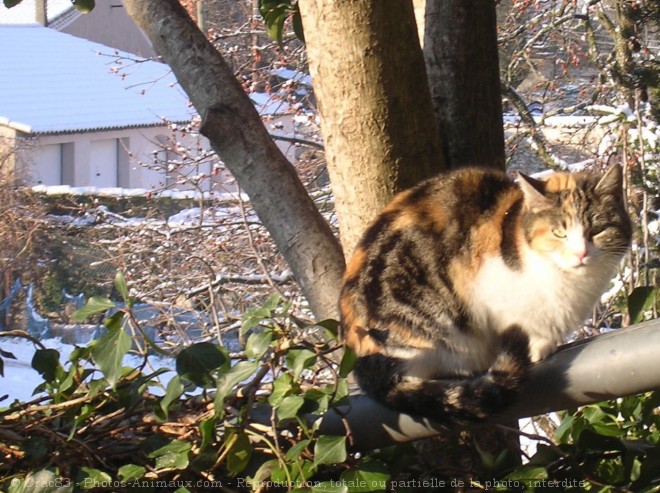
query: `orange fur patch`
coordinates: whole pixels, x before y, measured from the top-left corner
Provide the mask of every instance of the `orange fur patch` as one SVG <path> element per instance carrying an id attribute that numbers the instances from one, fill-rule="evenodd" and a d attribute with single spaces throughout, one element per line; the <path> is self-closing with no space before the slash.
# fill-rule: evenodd
<path id="1" fill-rule="evenodd" d="M 366 262 L 367 257 L 367 253 L 365 249 L 361 247 L 358 247 L 349 261 L 347 265 L 345 273 L 343 278 L 345 282 L 355 279 L 359 274 Z"/>
<path id="2" fill-rule="evenodd" d="M 341 298 L 339 306 L 342 320 L 343 337 L 346 344 L 353 349 L 357 356 L 363 356 L 380 352 L 382 349 L 379 343 L 369 336 L 367 329 L 365 329 L 365 321 L 361 316 L 357 315 L 358 312 L 355 306 L 355 293 L 346 293 Z"/>
<path id="3" fill-rule="evenodd" d="M 558 172 L 551 175 L 545 180 L 546 186 L 546 191 L 552 193 L 556 193 L 560 192 L 564 190 L 572 190 L 576 188 L 576 183 L 575 174 L 571 174 L 562 172 Z"/>

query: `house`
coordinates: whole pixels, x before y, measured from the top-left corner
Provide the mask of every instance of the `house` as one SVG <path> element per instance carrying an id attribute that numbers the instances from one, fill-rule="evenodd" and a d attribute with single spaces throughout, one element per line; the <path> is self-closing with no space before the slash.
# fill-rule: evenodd
<path id="1" fill-rule="evenodd" d="M 208 144 L 193 132 L 178 132 L 172 129 L 188 127 L 195 116 L 187 97 L 166 65 L 153 61 L 136 61 L 135 57 L 108 47 L 37 25 L 18 25 L 0 25 L 0 46 L 13 47 L 0 51 L 0 65 L 4 68 L 0 81 L 0 171 L 4 176 L 25 184 L 136 188 L 149 189 L 176 185 L 173 167 L 196 175 L 215 176 L 213 158 L 198 158 L 198 154 L 207 154 Z M 183 156 L 177 152 L 187 148 L 194 149 Z"/>
<path id="2" fill-rule="evenodd" d="M 49 28 L 108 46 L 118 50 L 134 54 L 146 58 L 155 57 L 155 52 L 147 38 L 127 14 L 123 5 L 123 0 L 103 0 L 97 1 L 95 7 L 91 12 L 83 14 L 73 6 L 71 0 L 22 0 L 20 4 L 9 9 L 0 5 L 0 24 L 28 24 L 37 23 Z"/>

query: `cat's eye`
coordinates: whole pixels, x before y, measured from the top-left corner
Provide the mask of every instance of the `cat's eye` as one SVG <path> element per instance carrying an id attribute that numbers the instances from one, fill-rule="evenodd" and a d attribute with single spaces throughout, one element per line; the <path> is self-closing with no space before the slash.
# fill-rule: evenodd
<path id="1" fill-rule="evenodd" d="M 566 238 L 566 231 L 562 228 L 556 228 L 552 230 L 553 235 L 558 238 L 562 239 Z"/>

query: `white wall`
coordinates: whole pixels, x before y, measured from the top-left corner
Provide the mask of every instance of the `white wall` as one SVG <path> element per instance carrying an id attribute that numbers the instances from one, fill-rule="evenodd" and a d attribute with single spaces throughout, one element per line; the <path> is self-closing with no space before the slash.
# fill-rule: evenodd
<path id="1" fill-rule="evenodd" d="M 30 144 L 16 150 L 16 176 L 20 176 L 27 185 L 58 185 L 162 189 L 173 182 L 166 177 L 166 162 L 158 163 L 158 158 L 181 159 L 176 155 L 163 151 L 163 143 L 178 143 L 183 147 L 208 148 L 208 142 L 203 138 L 198 139 L 191 134 L 172 136 L 172 131 L 166 127 L 150 127 L 146 128 L 59 135 L 42 135 L 28 139 Z M 195 167 L 188 170 L 193 175 L 202 172 L 208 175 L 212 165 L 205 161 L 199 168 Z M 190 186 L 173 185 L 169 188 L 190 189 Z M 205 190 L 211 189 L 212 184 L 206 184 Z M 215 177 L 216 183 L 221 178 Z"/>

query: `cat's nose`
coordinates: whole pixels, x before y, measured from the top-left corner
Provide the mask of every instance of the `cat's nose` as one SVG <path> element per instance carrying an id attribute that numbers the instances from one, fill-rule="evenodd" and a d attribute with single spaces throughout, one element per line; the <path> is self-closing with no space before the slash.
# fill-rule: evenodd
<path id="1" fill-rule="evenodd" d="M 585 259 L 587 256 L 587 250 L 585 249 L 574 252 L 576 253 L 575 254 L 575 255 L 580 265 L 585 263 Z"/>

